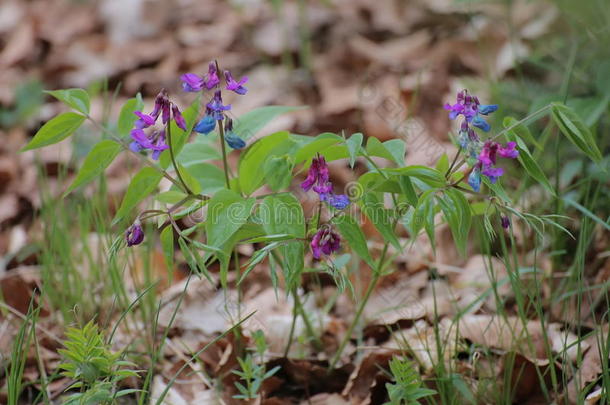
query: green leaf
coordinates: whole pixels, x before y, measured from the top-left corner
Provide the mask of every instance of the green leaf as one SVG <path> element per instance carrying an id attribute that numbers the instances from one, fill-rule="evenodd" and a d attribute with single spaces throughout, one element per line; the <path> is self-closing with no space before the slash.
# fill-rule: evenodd
<path id="1" fill-rule="evenodd" d="M 198 180 L 191 171 L 191 169 L 187 169 L 178 163 L 178 167 L 181 175 L 184 181 L 188 187 L 194 194 L 198 194 L 202 192 L 202 187 Z"/>
<path id="2" fill-rule="evenodd" d="M 21 152 L 39 148 L 57 143 L 72 135 L 72 133 L 77 130 L 86 118 L 82 115 L 71 112 L 66 112 L 55 117 L 43 125 L 39 130 L 34 137 L 25 147 L 21 149 Z"/>
<path id="3" fill-rule="evenodd" d="M 213 164 L 207 163 L 191 164 L 185 169 L 200 183 L 202 192 L 211 195 L 226 187 L 226 182 L 223 170 Z"/>
<path id="4" fill-rule="evenodd" d="M 371 267 L 374 267 L 374 262 L 369 252 L 365 237 L 360 227 L 352 216 L 348 215 L 344 215 L 335 219 L 334 222 L 345 240 L 352 250 Z"/>
<path id="5" fill-rule="evenodd" d="M 382 157 L 388 160 L 394 161 L 394 156 L 377 138 L 373 137 L 369 137 L 367 141 L 366 152 L 371 155 Z"/>
<path id="6" fill-rule="evenodd" d="M 416 193 L 415 189 L 409 176 L 405 175 L 398 176 L 398 181 L 400 188 L 402 192 L 405 196 L 409 204 L 415 207 L 418 205 L 418 197 Z"/>
<path id="7" fill-rule="evenodd" d="M 133 129 L 135 121 L 139 118 L 133 113 L 136 111 L 140 111 L 144 108 L 144 104 L 140 93 L 138 93 L 135 98 L 132 98 L 126 101 L 126 102 L 121 109 L 118 120 L 117 129 L 118 135 L 121 137 L 126 137 L 130 132 Z"/>
<path id="8" fill-rule="evenodd" d="M 175 204 L 186 198 L 188 196 L 184 192 L 176 190 L 168 190 L 168 191 L 157 194 L 155 198 L 158 201 L 165 204 Z"/>
<path id="9" fill-rule="evenodd" d="M 445 218 L 449 225 L 455 242 L 459 252 L 464 256 L 466 255 L 467 240 L 471 225 L 471 211 L 469 203 L 462 193 L 455 189 L 447 189 L 443 197 L 438 198 L 438 201 Z"/>
<path id="10" fill-rule="evenodd" d="M 291 158 L 287 155 L 282 156 L 273 156 L 268 159 L 264 165 L 265 179 L 272 191 L 278 191 L 286 188 L 291 184 L 293 165 Z"/>
<path id="11" fill-rule="evenodd" d="M 294 195 L 288 193 L 274 196 L 269 196 L 265 198 L 259 208 L 259 216 L 262 220 L 263 227 L 266 233 L 270 235 L 283 234 L 289 234 L 293 235 L 297 238 L 305 239 L 305 222 L 303 210 L 301 205 Z M 289 291 L 296 286 L 304 266 L 304 246 L 303 241 L 298 240 L 283 243 L 279 249 L 284 259 L 284 263 L 283 270 L 287 285 L 287 290 Z"/>
<path id="12" fill-rule="evenodd" d="M 275 118 L 280 115 L 290 112 L 306 108 L 302 106 L 262 106 L 242 115 L 234 121 L 234 130 L 242 139 L 246 140 L 250 138 L 260 131 L 262 128 Z"/>
<path id="13" fill-rule="evenodd" d="M 187 263 L 192 271 L 197 274 L 203 274 L 210 283 L 215 284 L 215 283 L 208 270 L 204 262 L 198 252 L 194 250 L 190 249 L 184 238 L 178 236 L 178 243 Z"/>
<path id="14" fill-rule="evenodd" d="M 294 158 L 295 160 L 295 164 L 303 163 L 313 158 L 317 153 L 323 154 L 324 151 L 331 146 L 342 142 L 345 140 L 336 134 L 332 133 L 323 133 L 313 137 L 302 137 L 292 136 L 292 138 L 299 141 L 299 148 Z"/>
<path id="15" fill-rule="evenodd" d="M 174 249 L 174 231 L 173 226 L 169 225 L 162 230 L 160 234 L 160 240 L 162 249 L 164 256 L 165 263 L 169 272 L 170 278 L 170 284 L 173 277 L 174 263 L 173 265 Z"/>
<path id="16" fill-rule="evenodd" d="M 429 167 L 418 165 L 409 166 L 398 168 L 381 169 L 386 173 L 393 175 L 404 175 L 416 178 L 433 187 L 442 187 L 446 185 L 446 181 L 444 174 L 435 169 Z"/>
<path id="17" fill-rule="evenodd" d="M 513 128 L 507 133 L 512 133 L 526 142 L 533 144 L 536 148 L 540 149 L 541 147 L 540 143 L 536 140 L 529 130 L 527 126 L 523 124 L 518 124 L 518 121 L 512 117 L 508 116 L 503 119 L 503 124 L 504 128 Z"/>
<path id="18" fill-rule="evenodd" d="M 111 164 L 114 159 L 122 149 L 122 145 L 112 140 L 102 140 L 91 150 L 85 159 L 75 179 L 63 195 L 66 195 L 76 188 L 88 183 L 104 172 L 105 169 Z"/>
<path id="19" fill-rule="evenodd" d="M 379 199 L 375 193 L 365 193 L 359 201 L 363 209 L 364 214 L 367 216 L 386 241 L 388 241 L 395 247 L 400 250 L 401 248 L 400 244 L 395 234 L 394 226 L 394 221 L 392 217 L 391 210 L 384 208 L 383 204 Z"/>
<path id="20" fill-rule="evenodd" d="M 192 165 L 201 163 L 202 161 L 211 160 L 217 160 L 222 158 L 222 155 L 215 145 L 205 142 L 197 142 L 197 141 L 185 145 L 180 154 L 176 157 L 177 162 L 186 167 Z"/>
<path id="21" fill-rule="evenodd" d="M 245 199 L 235 192 L 230 190 L 224 189 L 216 193 L 208 203 L 208 214 L 205 226 L 209 245 L 219 248 L 244 224 L 250 215 L 255 199 Z"/>
<path id="22" fill-rule="evenodd" d="M 242 156 L 239 163 L 239 176 L 238 180 L 240 189 L 244 194 L 249 195 L 260 187 L 263 183 L 265 174 L 261 167 L 263 163 L 276 154 L 284 154 L 296 145 L 290 138 L 288 132 L 282 131 L 265 137 L 252 144 Z"/>
<path id="23" fill-rule="evenodd" d="M 350 136 L 346 141 L 347 148 L 349 153 L 349 163 L 351 168 L 353 168 L 355 163 L 356 158 L 360 151 L 363 139 L 363 133 L 355 133 Z"/>
<path id="24" fill-rule="evenodd" d="M 406 146 L 404 141 L 400 139 L 393 139 L 387 141 L 382 144 L 385 149 L 389 152 L 392 157 L 392 160 L 400 166 L 404 166 L 404 159 L 406 151 Z"/>
<path id="25" fill-rule="evenodd" d="M 528 174 L 543 186 L 554 196 L 555 192 L 553 188 L 545 174 L 531 154 L 526 144 L 521 138 L 516 136 L 511 130 L 507 134 L 507 139 L 517 143 L 517 148 L 519 152 L 518 160 L 525 169 Z"/>
<path id="26" fill-rule="evenodd" d="M 560 103 L 554 102 L 551 108 L 553 119 L 563 134 L 584 153 L 595 162 L 599 163 L 602 158 L 601 154 L 596 144 L 593 136 L 589 129 L 572 109 Z"/>
<path id="27" fill-rule="evenodd" d="M 151 167 L 143 167 L 132 179 L 128 187 L 125 195 L 112 223 L 116 223 L 124 217 L 144 199 L 155 190 L 158 184 L 163 176 L 162 173 Z"/>
<path id="28" fill-rule="evenodd" d="M 88 114 L 90 107 L 90 102 L 88 93 L 84 90 L 79 88 L 74 88 L 70 89 L 49 91 L 44 92 L 52 96 L 61 101 L 75 110 L 84 114 Z"/>

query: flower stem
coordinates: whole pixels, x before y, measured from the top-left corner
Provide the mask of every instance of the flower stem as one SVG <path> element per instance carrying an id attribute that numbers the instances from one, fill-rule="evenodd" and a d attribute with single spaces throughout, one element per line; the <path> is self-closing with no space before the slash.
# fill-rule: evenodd
<path id="1" fill-rule="evenodd" d="M 390 243 L 386 241 L 381 256 L 377 265 L 373 272 L 373 276 L 366 290 L 363 298 L 358 307 L 354 318 L 349 326 L 343 339 L 341 342 L 337 351 L 331 360 L 329 367 L 329 371 L 333 369 L 340 358 L 347 344 L 351 338 L 351 335 L 354 329 L 359 322 L 364 309 L 381 276 L 387 252 Z"/>
<path id="2" fill-rule="evenodd" d="M 223 122 L 219 122 L 218 126 L 219 130 L 221 144 L 223 163 L 223 167 L 225 176 L 226 186 L 229 190 L 230 189 L 230 185 L 229 170 L 227 156 L 225 141 L 224 130 L 222 123 Z"/>
<path id="3" fill-rule="evenodd" d="M 177 175 L 179 180 L 182 184 L 186 192 L 190 195 L 195 195 L 184 180 L 181 173 L 176 161 L 174 152 L 173 148 L 173 144 L 171 134 L 171 122 L 167 122 L 166 129 L 168 141 L 169 152 L 172 163 Z"/>

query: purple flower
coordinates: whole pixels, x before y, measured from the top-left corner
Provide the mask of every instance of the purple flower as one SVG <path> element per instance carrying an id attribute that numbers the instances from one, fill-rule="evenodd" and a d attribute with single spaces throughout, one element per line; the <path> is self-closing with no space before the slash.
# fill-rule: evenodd
<path id="1" fill-rule="evenodd" d="M 504 169 L 500 168 L 492 167 L 484 167 L 480 174 L 482 174 L 489 178 L 489 179 L 492 184 L 496 183 L 497 179 L 503 175 L 504 173 Z"/>
<path id="2" fill-rule="evenodd" d="M 516 142 L 508 142 L 505 147 L 495 141 L 487 140 L 484 144 L 479 154 L 477 162 L 473 171 L 469 177 L 469 183 L 473 189 L 478 192 L 480 188 L 480 174 L 481 174 L 489 178 L 490 181 L 493 185 L 504 173 L 504 169 L 496 167 L 493 167 L 496 165 L 498 156 L 512 159 L 517 158 L 519 153 L 516 149 Z M 479 176 L 479 180 L 475 179 L 477 175 Z"/>
<path id="3" fill-rule="evenodd" d="M 510 219 L 506 216 L 502 215 L 501 218 L 501 225 L 504 229 L 508 229 L 509 228 L 511 224 Z"/>
<path id="4" fill-rule="evenodd" d="M 481 105 L 477 97 L 475 96 L 471 96 L 466 89 L 465 89 L 457 93 L 457 99 L 455 104 L 445 104 L 444 109 L 449 111 L 449 118 L 452 120 L 456 119 L 459 115 L 463 115 L 467 123 L 472 123 L 472 125 L 486 132 L 490 130 L 490 125 L 479 115 L 487 115 L 497 110 L 499 106 L 495 105 Z"/>
<path id="5" fill-rule="evenodd" d="M 208 72 L 204 79 L 203 78 L 204 86 L 209 90 L 210 90 L 217 86 L 220 82 L 216 65 L 217 64 L 213 61 L 209 63 Z"/>
<path id="6" fill-rule="evenodd" d="M 136 128 L 131 131 L 131 136 L 133 141 L 130 145 L 130 149 L 135 152 L 139 152 L 143 150 L 149 149 L 153 151 L 152 158 L 156 161 L 159 157 L 160 153 L 164 150 L 168 149 L 168 146 L 165 141 L 165 130 L 157 131 L 153 131 L 149 136 L 141 129 Z"/>
<path id="7" fill-rule="evenodd" d="M 309 191 L 313 187 L 316 192 L 323 194 L 332 191 L 332 186 L 329 181 L 329 170 L 324 157 L 318 155 L 318 157 L 312 159 L 312 162 L 305 180 L 301 184 L 302 189 L 305 191 Z"/>
<path id="8" fill-rule="evenodd" d="M 194 130 L 195 131 L 202 134 L 206 135 L 213 131 L 216 125 L 216 121 L 212 115 L 208 112 L 207 112 L 205 116 L 195 125 Z"/>
<path id="9" fill-rule="evenodd" d="M 231 73 L 227 70 L 225 70 L 224 73 L 226 81 L 226 89 L 233 91 L 238 94 L 243 95 L 247 94 L 247 88 L 242 85 L 248 81 L 248 77 L 244 76 L 239 81 L 235 81 Z"/>
<path id="10" fill-rule="evenodd" d="M 320 259 L 322 254 L 329 255 L 336 251 L 340 250 L 340 236 L 336 233 L 327 225 L 320 228 L 314 236 L 310 244 L 313 255 L 315 259 Z"/>
<path id="11" fill-rule="evenodd" d="M 197 92 L 202 90 L 204 86 L 204 79 L 193 73 L 186 73 L 181 76 L 182 84 L 184 91 L 189 92 Z"/>
<path id="12" fill-rule="evenodd" d="M 136 220 L 125 232 L 125 239 L 129 247 L 140 244 L 144 239 L 144 233 L 139 221 L 140 220 Z"/>
<path id="13" fill-rule="evenodd" d="M 231 105 L 226 105 L 226 106 L 222 104 L 222 98 L 221 91 L 217 90 L 211 100 L 207 105 L 207 108 L 211 113 L 215 120 L 222 120 L 224 117 L 224 111 L 231 110 Z"/>
<path id="14" fill-rule="evenodd" d="M 186 122 L 179 109 L 176 105 L 172 103 L 172 116 L 177 126 L 181 129 L 185 131 L 186 131 Z"/>
<path id="15" fill-rule="evenodd" d="M 134 114 L 140 118 L 135 122 L 135 127 L 140 129 L 149 127 L 155 124 L 156 122 L 156 117 L 144 113 L 140 111 L 134 111 Z"/>
<path id="16" fill-rule="evenodd" d="M 320 199 L 326 202 L 334 208 L 340 210 L 344 209 L 350 204 L 350 200 L 346 195 L 342 194 L 339 195 L 330 193 L 320 194 Z"/>
<path id="17" fill-rule="evenodd" d="M 154 108 L 150 115 L 155 118 L 155 122 L 165 105 L 169 103 L 167 90 L 163 89 L 158 93 L 158 94 L 155 99 L 155 103 Z"/>

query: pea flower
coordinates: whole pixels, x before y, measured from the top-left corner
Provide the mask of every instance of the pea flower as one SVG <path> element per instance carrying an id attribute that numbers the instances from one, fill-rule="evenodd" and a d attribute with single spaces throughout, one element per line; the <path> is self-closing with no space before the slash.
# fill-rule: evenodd
<path id="1" fill-rule="evenodd" d="M 133 141 L 130 145 L 130 149 L 135 152 L 139 152 L 143 150 L 149 149 L 153 151 L 152 158 L 157 160 L 161 152 L 169 147 L 165 141 L 166 135 L 164 130 L 159 131 L 154 130 L 147 134 L 144 130 L 156 124 L 159 117 L 161 115 L 163 124 L 168 124 L 172 118 L 180 129 L 186 130 L 186 123 L 177 105 L 170 101 L 166 90 L 162 89 L 156 97 L 153 111 L 149 114 L 146 114 L 141 111 L 135 111 L 134 114 L 138 117 L 130 134 Z"/>
<path id="2" fill-rule="evenodd" d="M 246 146 L 246 142 L 236 134 L 233 130 L 233 122 L 231 118 L 227 118 L 225 122 L 225 140 L 230 147 L 234 149 L 241 149 Z"/>
<path id="3" fill-rule="evenodd" d="M 238 94 L 243 95 L 247 94 L 247 88 L 242 85 L 248 81 L 248 77 L 244 76 L 239 81 L 235 81 L 231 73 L 226 69 L 224 72 L 226 83 L 226 89 L 233 91 Z"/>
<path id="4" fill-rule="evenodd" d="M 211 63 L 210 61 L 208 68 L 208 72 L 204 79 L 204 85 L 208 91 L 209 90 L 210 90 L 217 86 L 220 82 L 220 78 L 218 77 L 218 73 L 216 64 L 213 60 Z"/>
<path id="5" fill-rule="evenodd" d="M 187 92 L 197 92 L 202 90 L 204 86 L 204 79 L 193 73 L 186 73 L 181 76 L 183 90 Z"/>
<path id="6" fill-rule="evenodd" d="M 208 69 L 208 73 L 203 77 L 193 73 L 186 73 L 181 76 L 183 90 L 187 92 L 196 92 L 200 91 L 204 89 L 210 90 L 217 86 L 220 82 L 216 66 L 216 64 L 213 60 L 209 65 Z"/>
<path id="7" fill-rule="evenodd" d="M 140 244 L 144 239 L 144 232 L 138 219 L 125 231 L 125 238 L 128 247 Z"/>
<path id="8" fill-rule="evenodd" d="M 206 112 L 206 115 L 194 126 L 194 131 L 206 135 L 213 131 L 216 125 L 216 121 L 209 108 Z"/>
<path id="9" fill-rule="evenodd" d="M 134 152 L 140 152 L 143 150 L 149 149 L 153 151 L 152 156 L 153 160 L 158 160 L 161 152 L 169 148 L 166 142 L 165 131 L 163 130 L 157 131 L 153 131 L 148 135 L 141 129 L 136 128 L 131 131 L 130 135 L 133 140 L 130 145 L 130 149 Z"/>
<path id="10" fill-rule="evenodd" d="M 487 133 L 490 129 L 490 125 L 480 116 L 490 114 L 498 109 L 498 105 L 481 105 L 477 97 L 470 95 L 466 89 L 465 89 L 457 93 L 457 99 L 455 104 L 445 104 L 444 109 L 449 111 L 449 118 L 452 120 L 456 119 L 459 115 L 463 115 L 466 121 L 476 127 L 481 129 Z"/>
<path id="11" fill-rule="evenodd" d="M 222 98 L 221 90 L 217 90 L 213 97 L 207 105 L 207 108 L 211 113 L 215 120 L 222 120 L 224 117 L 224 111 L 227 111 L 231 109 L 231 105 L 223 105 Z"/>
<path id="12" fill-rule="evenodd" d="M 178 127 L 183 130 L 186 131 L 186 122 L 179 109 L 175 104 L 172 104 L 172 115 L 175 122 Z"/>
<path id="13" fill-rule="evenodd" d="M 509 228 L 511 224 L 510 219 L 506 216 L 502 215 L 501 218 L 501 225 L 504 229 L 508 229 Z"/>
<path id="14" fill-rule="evenodd" d="M 329 172 L 327 164 L 323 156 L 319 156 L 313 159 L 305 181 L 301 182 L 301 186 L 304 191 L 308 191 L 312 189 L 319 194 L 324 194 L 332 192 L 332 185 L 329 180 Z"/>
<path id="15" fill-rule="evenodd" d="M 514 159 L 519 155 L 515 142 L 508 142 L 504 147 L 499 143 L 490 140 L 486 141 L 481 150 L 478 157 L 478 161 L 469 176 L 468 181 L 473 190 L 478 192 L 480 190 L 481 178 L 481 174 L 489 178 L 490 181 L 493 185 L 504 173 L 504 169 L 495 167 L 498 155 L 500 157 Z"/>
<path id="16" fill-rule="evenodd" d="M 321 200 L 326 202 L 334 208 L 340 210 L 344 209 L 350 204 L 350 200 L 346 195 L 342 194 L 339 195 L 331 193 L 327 193 L 325 194 L 321 194 L 320 197 Z"/>
<path id="17" fill-rule="evenodd" d="M 336 251 L 340 250 L 340 243 L 341 239 L 339 235 L 335 232 L 327 225 L 320 228 L 316 233 L 313 238 L 310 245 L 313 255 L 315 259 L 320 259 L 321 255 L 329 255 Z"/>

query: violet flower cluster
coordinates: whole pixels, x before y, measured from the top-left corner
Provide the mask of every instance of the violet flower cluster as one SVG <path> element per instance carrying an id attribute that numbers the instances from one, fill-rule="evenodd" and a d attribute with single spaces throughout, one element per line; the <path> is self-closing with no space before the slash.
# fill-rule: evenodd
<path id="1" fill-rule="evenodd" d="M 205 114 L 197 123 L 194 127 L 194 131 L 206 135 L 213 131 L 216 127 L 216 123 L 223 126 L 222 122 L 224 119 L 225 140 L 230 147 L 234 149 L 241 149 L 246 146 L 246 142 L 233 131 L 233 125 L 231 120 L 226 117 L 226 112 L 231 109 L 231 105 L 223 105 L 222 92 L 220 88 L 221 80 L 216 62 L 210 62 L 207 73 L 203 77 L 193 73 L 188 73 L 181 76 L 182 84 L 184 91 L 190 92 L 209 91 L 214 90 L 214 94 L 210 100 L 206 105 Z M 235 80 L 230 72 L 226 70 L 224 71 L 225 89 L 240 95 L 246 95 L 247 89 L 244 85 L 249 78 L 244 77 L 239 80 Z"/>
<path id="2" fill-rule="evenodd" d="M 302 189 L 307 192 L 312 189 L 319 195 L 320 200 L 339 210 L 345 209 L 350 203 L 349 199 L 346 195 L 333 193 L 333 187 L 330 181 L 328 166 L 323 156 L 319 155 L 313 159 L 306 178 L 301 184 Z M 327 224 L 319 228 L 313 238 L 310 245 L 313 255 L 315 259 L 320 259 L 321 255 L 329 255 L 340 249 L 340 236 Z"/>
<path id="3" fill-rule="evenodd" d="M 476 96 L 471 95 L 465 89 L 457 93 L 457 100 L 455 104 L 445 104 L 444 108 L 449 111 L 449 118 L 453 120 L 460 116 L 464 117 L 458 136 L 458 142 L 469 157 L 476 160 L 467 180 L 474 191 L 479 192 L 482 180 L 481 175 L 486 176 L 492 184 L 504 174 L 504 169 L 496 167 L 498 157 L 514 159 L 519 155 L 515 142 L 509 142 L 504 146 L 492 140 L 482 142 L 473 127 L 475 127 L 487 132 L 492 128 L 482 116 L 495 112 L 499 107 L 496 105 L 482 105 Z"/>
<path id="4" fill-rule="evenodd" d="M 153 129 L 147 133 L 145 129 L 152 127 L 157 123 L 159 116 L 161 116 L 162 124 L 167 126 L 172 119 L 181 130 L 186 130 L 186 123 L 177 105 L 170 101 L 166 90 L 163 88 L 156 98 L 153 110 L 150 114 L 146 114 L 141 111 L 135 111 L 134 114 L 138 117 L 130 134 L 132 139 L 130 149 L 135 152 L 139 152 L 149 149 L 153 151 L 152 156 L 154 160 L 158 159 L 161 152 L 169 148 L 166 142 L 166 136 L 165 129 L 158 130 Z"/>
<path id="5" fill-rule="evenodd" d="M 334 208 L 340 210 L 344 209 L 348 206 L 350 202 L 347 196 L 343 194 L 338 195 L 333 193 L 333 187 L 329 177 L 329 170 L 326 162 L 323 156 L 318 156 L 313 159 L 306 178 L 301 184 L 302 189 L 307 192 L 312 189 L 319 195 L 321 201 L 324 201 Z"/>
<path id="6" fill-rule="evenodd" d="M 340 245 L 341 239 L 339 235 L 331 229 L 330 225 L 323 225 L 316 233 L 313 238 L 310 245 L 312 250 L 313 256 L 315 259 L 319 259 L 323 255 L 330 255 L 334 252 L 340 250 Z"/>

